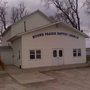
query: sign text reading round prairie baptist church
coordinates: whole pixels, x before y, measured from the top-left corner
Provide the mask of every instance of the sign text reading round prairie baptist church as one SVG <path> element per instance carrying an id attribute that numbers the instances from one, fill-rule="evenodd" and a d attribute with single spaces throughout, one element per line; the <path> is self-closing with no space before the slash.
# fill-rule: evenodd
<path id="1" fill-rule="evenodd" d="M 61 35 L 68 36 L 78 39 L 79 37 L 73 34 L 62 32 L 44 32 L 46 33 L 41 33 L 31 36 L 34 38 L 36 38 L 46 36 L 56 35 L 60 35 L 61 37 Z"/>

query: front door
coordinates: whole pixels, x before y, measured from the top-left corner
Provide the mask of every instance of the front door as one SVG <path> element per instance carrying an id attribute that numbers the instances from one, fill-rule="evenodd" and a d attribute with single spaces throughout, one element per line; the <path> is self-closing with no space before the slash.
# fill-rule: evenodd
<path id="1" fill-rule="evenodd" d="M 53 64 L 56 65 L 63 65 L 63 49 L 53 49 Z"/>

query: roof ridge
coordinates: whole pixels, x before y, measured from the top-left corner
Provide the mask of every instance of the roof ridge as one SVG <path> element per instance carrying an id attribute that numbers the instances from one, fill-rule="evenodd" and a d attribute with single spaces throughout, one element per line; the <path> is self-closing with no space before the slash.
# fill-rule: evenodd
<path id="1" fill-rule="evenodd" d="M 7 27 L 7 31 L 6 29 L 3 33 L 3 35 L 8 31 L 10 30 L 12 26 L 18 23 L 24 19 L 25 19 L 30 16 L 38 12 L 42 14 L 40 15 L 42 15 L 52 23 L 52 21 L 45 13 L 38 9 L 36 10 L 30 14 L 25 16 L 21 19 L 17 21 L 13 24 L 12 24 Z M 10 28 L 9 29 L 9 27 L 10 27 Z"/>
<path id="2" fill-rule="evenodd" d="M 38 12 L 42 14 L 44 16 L 51 22 L 53 21 L 51 20 L 50 20 L 46 14 L 41 11 L 41 10 L 38 9 L 36 10 L 30 14 L 25 16 L 24 17 L 13 24 L 10 26 L 12 26 L 21 21 L 24 19 L 25 19 L 30 16 Z"/>

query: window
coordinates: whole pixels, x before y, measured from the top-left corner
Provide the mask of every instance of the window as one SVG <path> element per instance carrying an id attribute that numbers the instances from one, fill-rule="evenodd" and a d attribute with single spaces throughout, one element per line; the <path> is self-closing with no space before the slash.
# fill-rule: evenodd
<path id="1" fill-rule="evenodd" d="M 30 59 L 41 59 L 41 50 L 30 50 Z"/>
<path id="2" fill-rule="evenodd" d="M 81 56 L 81 49 L 73 49 L 73 55 L 74 57 L 79 56 Z"/>
<path id="3" fill-rule="evenodd" d="M 30 50 L 30 59 L 35 59 L 35 50 Z"/>
<path id="4" fill-rule="evenodd" d="M 62 57 L 63 55 L 63 54 L 62 50 L 58 49 L 54 50 L 53 51 L 53 57 L 56 57 L 54 58 L 58 57 Z"/>
<path id="5" fill-rule="evenodd" d="M 62 51 L 63 50 L 59 50 L 59 56 L 62 57 L 63 56 Z"/>
<path id="6" fill-rule="evenodd" d="M 75 49 L 73 49 L 73 56 L 76 57 L 77 55 L 77 50 Z"/>
<path id="7" fill-rule="evenodd" d="M 81 56 L 81 49 L 78 49 L 78 56 Z"/>
<path id="8" fill-rule="evenodd" d="M 57 50 L 53 50 L 53 57 L 57 57 Z"/>
<path id="9" fill-rule="evenodd" d="M 41 59 L 41 50 L 36 50 L 36 59 Z"/>

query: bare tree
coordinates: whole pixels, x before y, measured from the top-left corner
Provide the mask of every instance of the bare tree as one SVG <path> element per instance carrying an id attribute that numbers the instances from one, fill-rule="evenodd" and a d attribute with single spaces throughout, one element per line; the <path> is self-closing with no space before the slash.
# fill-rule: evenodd
<path id="1" fill-rule="evenodd" d="M 70 24 L 69 21 L 65 15 L 61 12 L 59 12 L 61 13 L 57 12 L 54 17 L 56 21 L 60 21 Z"/>
<path id="2" fill-rule="evenodd" d="M 56 8 L 58 11 L 55 17 L 57 18 L 57 20 L 63 21 L 69 24 L 70 24 L 75 28 L 79 30 L 80 30 L 80 20 L 78 10 L 78 0 L 44 0 L 47 1 L 48 6 L 49 5 L 53 4 Z"/>
<path id="3" fill-rule="evenodd" d="M 18 9 L 16 7 L 12 7 L 11 10 L 12 15 L 11 13 L 11 19 L 12 23 L 15 23 L 18 19 Z"/>
<path id="4" fill-rule="evenodd" d="M 21 19 L 28 14 L 27 10 L 26 9 L 26 5 L 25 7 L 24 2 L 20 2 L 19 5 L 18 12 L 19 10 L 19 18 Z"/>
<path id="5" fill-rule="evenodd" d="M 6 13 L 7 6 L 7 2 L 3 2 L 2 0 L 0 2 L 0 19 L 1 29 L 3 26 L 4 30 L 6 30 L 6 26 L 7 22 L 6 19 L 7 11 Z M 1 32 L 2 34 L 2 30 L 3 30 L 2 28 Z"/>
<path id="6" fill-rule="evenodd" d="M 25 7 L 24 2 L 20 2 L 18 6 L 16 7 L 12 7 L 11 10 L 12 16 L 11 14 L 11 19 L 12 23 L 14 23 L 19 20 L 23 18 L 24 16 L 28 15 L 28 13 L 26 9 L 26 5 Z"/>

